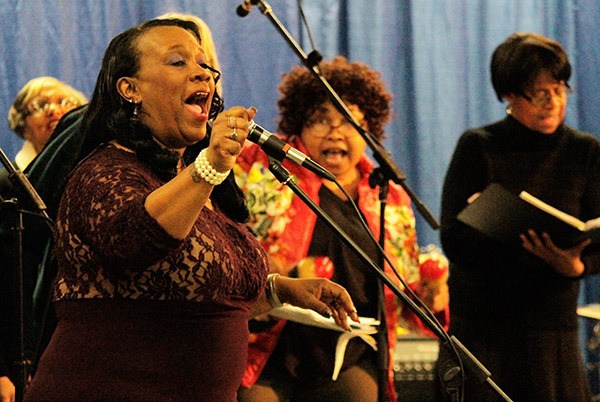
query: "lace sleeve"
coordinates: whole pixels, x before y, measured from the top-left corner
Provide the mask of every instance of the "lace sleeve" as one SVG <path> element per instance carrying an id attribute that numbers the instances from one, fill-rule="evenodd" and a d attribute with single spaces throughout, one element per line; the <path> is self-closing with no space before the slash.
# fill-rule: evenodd
<path id="1" fill-rule="evenodd" d="M 117 154 L 114 158 L 110 152 L 102 152 L 98 157 L 89 159 L 76 170 L 65 191 L 58 216 L 59 244 L 62 235 L 67 243 L 62 246 L 84 253 L 89 253 L 106 267 L 117 266 L 129 269 L 142 269 L 161 259 L 172 250 L 180 245 L 181 241 L 173 238 L 149 215 L 144 206 L 147 195 L 163 184 L 134 159 L 127 160 Z"/>

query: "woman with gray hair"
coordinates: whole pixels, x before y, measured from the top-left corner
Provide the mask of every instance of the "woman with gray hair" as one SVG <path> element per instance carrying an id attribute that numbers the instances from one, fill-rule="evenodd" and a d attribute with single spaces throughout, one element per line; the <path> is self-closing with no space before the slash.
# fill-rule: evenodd
<path id="1" fill-rule="evenodd" d="M 22 171 L 43 148 L 49 139 L 60 119 L 65 113 L 82 104 L 87 103 L 85 95 L 67 84 L 53 77 L 42 76 L 31 79 L 18 93 L 8 113 L 8 120 L 9 126 L 17 135 L 25 140 L 22 148 L 15 157 L 15 162 L 18 168 Z"/>

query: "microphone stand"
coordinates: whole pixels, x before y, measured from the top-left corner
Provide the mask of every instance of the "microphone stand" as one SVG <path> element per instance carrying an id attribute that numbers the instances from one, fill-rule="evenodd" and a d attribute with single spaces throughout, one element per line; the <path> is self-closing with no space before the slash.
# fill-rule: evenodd
<path id="1" fill-rule="evenodd" d="M 290 177 L 289 173 L 285 174 L 283 166 L 272 161 L 269 166 L 272 172 L 279 181 L 287 185 L 320 217 L 325 220 L 326 224 L 339 235 L 341 239 L 359 255 L 373 270 L 380 278 L 442 341 L 443 346 L 449 348 L 457 355 L 458 365 L 450 368 L 443 374 L 444 383 L 456 382 L 457 376 L 463 376 L 462 364 L 464 360 L 469 368 L 475 373 L 476 378 L 486 382 L 503 398 L 507 401 L 512 401 L 490 378 L 490 372 L 453 336 L 451 337 L 426 314 L 388 278 L 348 236 L 302 191 Z M 380 169 L 385 180 L 391 180 L 402 187 L 409 196 L 413 203 L 432 228 L 437 229 L 441 226 L 429 211 L 405 182 L 406 177 L 394 163 L 392 158 L 382 145 L 369 133 L 361 127 L 351 114 L 349 109 L 320 72 L 317 65 L 322 59 L 320 54 L 314 50 L 308 57 L 273 13 L 273 9 L 267 2 L 260 0 L 250 0 L 250 4 L 257 5 L 261 11 L 272 23 L 300 58 L 302 62 L 325 87 L 332 102 L 342 114 L 362 136 L 373 152 L 373 156 L 381 165 Z"/>
<path id="2" fill-rule="evenodd" d="M 16 401 L 21 401 L 27 384 L 31 366 L 31 360 L 27 358 L 25 350 L 25 337 L 24 280 L 23 247 L 23 233 L 24 229 L 23 220 L 23 216 L 25 211 L 20 208 L 18 199 L 4 200 L 2 197 L 2 205 L 8 205 L 16 214 L 15 221 L 11 228 L 16 234 L 14 256 L 16 284 L 17 332 L 18 360 L 14 362 L 17 373 L 17 377 L 15 386 L 16 390 Z M 0 147 L 0 161 L 4 166 L 7 171 L 9 179 L 16 188 L 21 188 L 30 200 L 33 202 L 37 209 L 37 215 L 41 216 L 48 225 L 51 231 L 53 231 L 52 221 L 46 211 L 46 206 L 41 198 L 23 172 L 15 168 L 2 149 Z"/>
<path id="3" fill-rule="evenodd" d="M 287 185 L 341 238 L 380 278 L 436 335 L 441 341 L 442 346 L 450 349 L 452 353 L 456 354 L 458 361 L 456 365 L 449 364 L 443 375 L 444 384 L 454 384 L 458 382 L 463 374 L 463 362 L 481 383 L 487 382 L 498 395 L 507 401 L 513 401 L 490 379 L 490 373 L 464 345 L 454 336 L 450 336 L 426 314 L 384 274 L 383 270 L 375 265 L 364 252 L 300 189 L 287 171 L 279 162 L 269 157 L 271 171 L 280 182 Z M 405 182 L 405 176 L 394 163 L 392 158 L 382 145 L 369 133 L 358 124 L 347 107 L 320 72 L 317 65 L 322 59 L 319 53 L 314 50 L 308 57 L 273 13 L 270 5 L 263 0 L 247 0 L 253 5 L 257 5 L 261 11 L 272 23 L 300 58 L 303 63 L 326 88 L 332 102 L 344 116 L 358 131 L 373 151 L 374 158 L 380 163 L 381 182 L 393 181 L 402 186 L 411 199 L 413 203 L 432 228 L 437 229 L 441 226 L 433 216 Z M 453 396 L 460 401 L 459 387 Z"/>
<path id="4" fill-rule="evenodd" d="M 273 13 L 271 6 L 265 1 L 259 0 L 250 0 L 251 5 L 257 5 L 263 14 L 267 17 L 288 43 L 311 73 L 324 85 L 331 101 L 344 117 L 350 122 L 363 138 L 372 151 L 374 159 L 379 163 L 383 175 L 402 187 L 423 217 L 433 229 L 439 229 L 440 224 L 424 204 L 413 191 L 405 182 L 406 177 L 399 167 L 394 163 L 393 159 L 389 153 L 372 134 L 365 130 L 355 119 L 348 108 L 333 88 L 323 76 L 318 68 L 318 63 L 322 60 L 322 56 L 316 51 L 311 52 L 308 56 L 293 38 L 287 30 Z"/>
<path id="5" fill-rule="evenodd" d="M 386 286 L 414 312 L 419 318 L 438 338 L 443 346 L 449 348 L 454 352 L 458 353 L 461 362 L 465 362 L 470 370 L 481 383 L 486 382 L 506 401 L 513 402 L 494 382 L 490 377 L 490 373 L 464 345 L 454 336 L 450 336 L 425 313 L 419 307 L 414 301 L 410 298 L 384 273 L 383 269 L 376 265 L 362 249 L 297 185 L 297 180 L 280 162 L 269 156 L 269 169 L 279 182 L 287 186 L 330 228 L 334 231 L 343 242 L 361 258 Z M 444 381 L 449 383 L 455 381 L 463 370 L 458 366 L 450 366 L 444 374 Z"/>
<path id="6" fill-rule="evenodd" d="M 387 199 L 389 187 L 389 181 L 384 178 L 380 168 L 374 168 L 369 177 L 369 186 L 374 189 L 379 187 L 379 191 L 378 198 L 380 202 L 379 229 L 380 227 L 378 243 L 382 250 L 385 248 L 385 212 L 387 205 Z M 377 290 L 379 303 L 378 304 L 378 316 L 381 322 L 385 325 L 387 318 L 385 313 L 384 290 L 381 282 L 378 282 Z M 389 343 L 386 336 L 378 336 L 378 341 L 383 340 L 389 348 Z M 380 389 L 379 400 L 385 400 L 385 392 Z M 380 266 L 384 266 L 385 262 L 384 256 L 380 255 L 379 262 Z M 389 353 L 386 353 L 382 358 L 386 358 L 386 366 L 389 365 Z M 378 362 L 383 366 L 382 361 Z M 381 389 L 381 384 L 379 384 Z"/>

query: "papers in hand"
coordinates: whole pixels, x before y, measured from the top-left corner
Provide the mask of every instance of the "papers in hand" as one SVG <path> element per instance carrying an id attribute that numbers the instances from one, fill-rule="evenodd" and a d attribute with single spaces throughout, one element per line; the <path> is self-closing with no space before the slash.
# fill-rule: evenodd
<path id="1" fill-rule="evenodd" d="M 284 306 L 273 309 L 268 314 L 277 318 L 284 319 L 300 323 L 305 325 L 309 325 L 342 332 L 346 332 L 343 328 L 339 327 L 335 322 L 333 318 L 326 318 L 312 310 L 285 304 Z M 372 334 L 376 333 L 379 322 L 373 318 L 363 317 L 359 317 L 361 323 L 357 323 L 348 319 L 348 321 L 353 333 L 362 334 Z"/>
<path id="2" fill-rule="evenodd" d="M 368 317 L 359 317 L 360 323 L 349 320 L 348 322 L 352 330 L 351 332 L 347 332 L 336 324 L 333 318 L 326 318 L 315 312 L 315 311 L 285 304 L 284 306 L 273 309 L 268 314 L 277 318 L 284 319 L 307 325 L 328 329 L 335 331 L 341 332 L 337 342 L 332 380 L 337 380 L 344 358 L 346 347 L 349 340 L 355 337 L 359 337 L 375 350 L 377 350 L 377 345 L 375 340 L 371 335 L 377 333 L 377 327 L 380 323 L 379 321 Z"/>
<path id="3" fill-rule="evenodd" d="M 591 318 L 598 320 L 600 320 L 600 303 L 593 303 L 587 305 L 578 307 L 577 309 L 577 313 L 579 316 Z"/>

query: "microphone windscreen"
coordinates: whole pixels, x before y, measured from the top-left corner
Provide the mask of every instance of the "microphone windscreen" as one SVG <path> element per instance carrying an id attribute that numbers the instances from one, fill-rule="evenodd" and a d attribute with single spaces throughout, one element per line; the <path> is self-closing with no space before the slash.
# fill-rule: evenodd
<path id="1" fill-rule="evenodd" d="M 243 17 L 247 16 L 248 15 L 250 11 L 249 6 L 246 5 L 246 2 L 244 2 L 237 7 L 236 12 L 238 16 Z"/>

